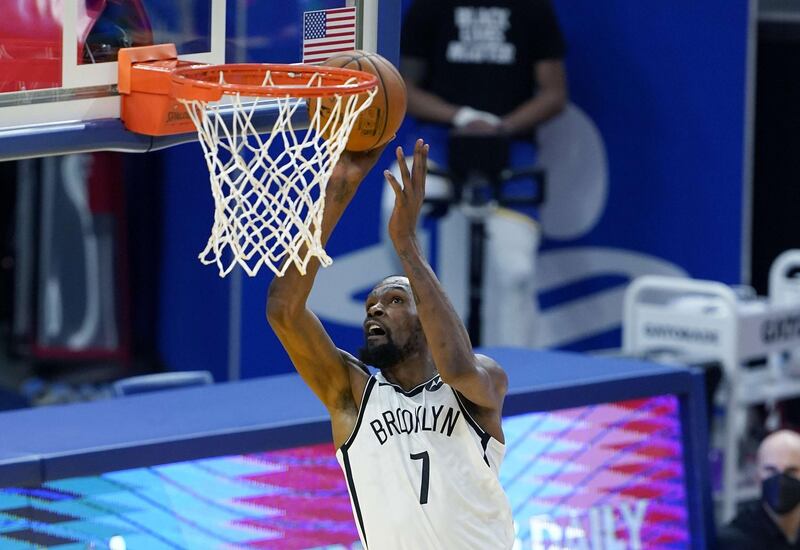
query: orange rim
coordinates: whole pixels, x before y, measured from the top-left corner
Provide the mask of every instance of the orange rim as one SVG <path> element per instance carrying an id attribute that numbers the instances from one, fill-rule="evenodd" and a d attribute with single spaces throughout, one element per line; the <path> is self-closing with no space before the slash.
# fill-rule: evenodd
<path id="1" fill-rule="evenodd" d="M 376 87 L 378 83 L 377 76 L 361 71 L 336 67 L 309 65 L 269 64 L 223 64 L 221 65 L 192 65 L 175 69 L 171 76 L 173 98 L 186 100 L 217 101 L 224 94 L 267 97 L 296 97 L 301 98 L 322 97 L 334 95 L 352 95 L 366 92 Z M 262 85 L 267 71 L 271 71 L 272 85 Z M 307 85 L 313 75 L 318 75 L 318 84 L 311 86 Z M 225 83 L 220 83 L 220 74 L 224 74 Z M 348 85 L 355 78 L 356 82 Z"/>

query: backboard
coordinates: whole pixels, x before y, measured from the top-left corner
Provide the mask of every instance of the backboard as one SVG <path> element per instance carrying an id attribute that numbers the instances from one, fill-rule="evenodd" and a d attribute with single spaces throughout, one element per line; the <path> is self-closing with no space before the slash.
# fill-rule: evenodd
<path id="1" fill-rule="evenodd" d="M 5 160 L 100 150 L 145 152 L 196 139 L 196 133 L 154 138 L 126 131 L 120 120 L 120 99 L 117 90 L 117 50 L 122 47 L 167 43 L 176 43 L 179 58 L 202 63 L 248 62 L 301 63 L 309 41 L 304 23 L 312 12 L 352 8 L 355 18 L 354 48 L 378 52 L 396 63 L 399 49 L 400 0 L 9 0 L 0 19 L 0 160 Z M 267 105 L 263 116 L 270 117 Z"/>

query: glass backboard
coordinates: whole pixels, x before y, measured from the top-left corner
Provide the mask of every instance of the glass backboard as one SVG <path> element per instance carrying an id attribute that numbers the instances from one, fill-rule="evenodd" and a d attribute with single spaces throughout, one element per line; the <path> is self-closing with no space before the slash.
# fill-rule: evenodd
<path id="1" fill-rule="evenodd" d="M 399 43 L 400 0 L 122 0 L 9 0 L 0 19 L 0 160 L 5 160 L 92 150 L 148 151 L 197 138 L 190 134 L 161 139 L 126 132 L 120 121 L 120 100 L 117 90 L 117 50 L 122 47 L 167 43 L 175 43 L 179 58 L 201 63 L 250 62 L 294 63 L 303 61 L 303 19 L 308 12 L 354 7 L 356 12 L 356 47 L 381 53 L 395 62 Z M 388 32 L 378 37 L 379 26 Z"/>

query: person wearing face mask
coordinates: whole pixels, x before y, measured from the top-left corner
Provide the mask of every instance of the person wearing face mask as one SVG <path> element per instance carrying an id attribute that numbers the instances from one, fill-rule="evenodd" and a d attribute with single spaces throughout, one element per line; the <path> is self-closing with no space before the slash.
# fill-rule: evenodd
<path id="1" fill-rule="evenodd" d="M 764 439 L 759 447 L 757 456 L 758 470 L 762 487 L 761 501 L 745 506 L 730 523 L 721 529 L 718 536 L 718 548 L 728 550 L 768 550 L 800 549 L 800 467 L 800 434 L 787 430 L 781 430 L 773 433 Z"/>

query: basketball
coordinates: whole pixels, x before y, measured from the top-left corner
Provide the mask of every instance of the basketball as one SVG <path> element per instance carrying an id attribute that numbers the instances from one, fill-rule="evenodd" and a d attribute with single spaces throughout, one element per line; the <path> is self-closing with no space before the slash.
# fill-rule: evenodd
<path id="1" fill-rule="evenodd" d="M 383 145 L 393 138 L 400 126 L 406 113 L 406 86 L 398 70 L 385 58 L 375 53 L 357 50 L 338 54 L 325 61 L 323 65 L 363 71 L 378 76 L 378 90 L 371 105 L 358 116 L 346 147 L 349 151 L 367 151 Z"/>

